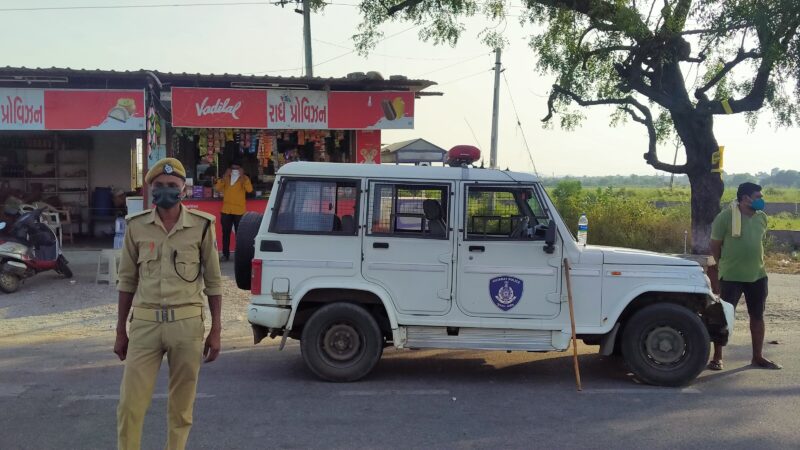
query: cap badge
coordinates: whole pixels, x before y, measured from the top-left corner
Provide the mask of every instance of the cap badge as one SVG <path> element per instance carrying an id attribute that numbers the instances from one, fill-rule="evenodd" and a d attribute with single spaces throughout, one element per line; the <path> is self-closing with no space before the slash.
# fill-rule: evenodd
<path id="1" fill-rule="evenodd" d="M 172 174 L 174 170 L 172 166 L 169 164 L 165 164 L 164 169 L 164 173 L 168 174 Z"/>

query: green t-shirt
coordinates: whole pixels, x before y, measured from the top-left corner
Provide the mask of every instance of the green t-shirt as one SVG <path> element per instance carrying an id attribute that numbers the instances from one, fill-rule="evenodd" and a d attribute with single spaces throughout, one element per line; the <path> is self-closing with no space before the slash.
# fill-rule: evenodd
<path id="1" fill-rule="evenodd" d="M 764 251 L 763 244 L 767 229 L 767 215 L 762 211 L 757 211 L 751 218 L 744 214 L 741 215 L 741 237 L 732 237 L 731 233 L 732 211 L 727 207 L 717 215 L 712 225 L 711 239 L 723 241 L 719 266 L 719 275 L 721 280 L 743 282 L 753 282 L 766 276 L 764 264 Z"/>

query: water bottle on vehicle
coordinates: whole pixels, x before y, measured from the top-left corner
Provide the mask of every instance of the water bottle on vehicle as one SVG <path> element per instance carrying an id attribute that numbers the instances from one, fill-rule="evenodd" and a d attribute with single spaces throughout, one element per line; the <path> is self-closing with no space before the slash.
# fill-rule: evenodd
<path id="1" fill-rule="evenodd" d="M 587 217 L 585 213 L 580 216 L 578 223 L 578 227 L 577 238 L 579 245 L 586 245 L 588 237 L 588 230 L 589 222 Z"/>

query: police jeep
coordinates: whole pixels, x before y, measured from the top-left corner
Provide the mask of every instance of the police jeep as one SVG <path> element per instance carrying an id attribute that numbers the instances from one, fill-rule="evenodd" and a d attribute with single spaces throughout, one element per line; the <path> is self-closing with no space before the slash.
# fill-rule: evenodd
<path id="1" fill-rule="evenodd" d="M 647 384 L 681 386 L 695 379 L 707 363 L 710 341 L 725 343 L 733 331 L 734 309 L 714 296 L 701 266 L 691 260 L 644 251 L 578 244 L 536 177 L 529 174 L 470 167 L 434 167 L 297 162 L 280 168 L 264 216 L 249 212 L 240 222 L 235 259 L 237 285 L 252 292 L 247 314 L 257 343 L 266 337 L 299 340 L 302 356 L 309 370 L 326 381 L 357 381 L 373 369 L 387 346 L 403 349 L 433 348 L 546 352 L 567 350 L 572 336 L 563 260 L 569 261 L 577 336 L 606 355 L 621 354 L 634 375 Z"/>

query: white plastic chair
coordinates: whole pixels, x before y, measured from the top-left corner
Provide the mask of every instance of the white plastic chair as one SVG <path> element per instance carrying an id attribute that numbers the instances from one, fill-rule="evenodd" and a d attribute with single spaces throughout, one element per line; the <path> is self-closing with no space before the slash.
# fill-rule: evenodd
<path id="1" fill-rule="evenodd" d="M 60 215 L 57 211 L 52 211 L 46 210 L 42 212 L 41 217 L 44 223 L 50 228 L 51 228 L 58 238 L 59 246 L 63 246 L 63 239 L 62 228 L 61 224 Z"/>

